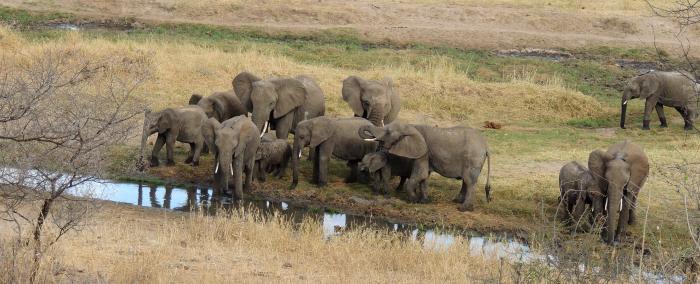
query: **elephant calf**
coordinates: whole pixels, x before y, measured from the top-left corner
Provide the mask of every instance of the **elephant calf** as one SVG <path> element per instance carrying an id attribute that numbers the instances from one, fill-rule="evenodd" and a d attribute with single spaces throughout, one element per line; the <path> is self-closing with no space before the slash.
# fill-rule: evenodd
<path id="1" fill-rule="evenodd" d="M 200 108 L 196 106 L 187 106 L 176 108 L 170 108 L 157 112 L 146 111 L 141 142 L 140 161 L 143 159 L 147 137 L 158 132 L 158 136 L 153 149 L 150 160 L 150 166 L 155 167 L 159 165 L 157 156 L 164 144 L 166 145 L 167 155 L 167 165 L 174 165 L 173 154 L 174 145 L 175 141 L 183 142 L 189 144 L 191 149 L 188 157 L 184 163 L 191 163 L 195 166 L 199 164 L 200 155 L 205 142 L 203 134 L 201 130 L 207 119 L 205 112 Z"/>
<path id="2" fill-rule="evenodd" d="M 400 176 L 400 182 L 395 191 L 401 191 L 407 178 L 410 177 L 413 164 L 411 160 L 396 156 L 381 151 L 379 152 L 366 154 L 359 165 L 359 170 L 368 172 L 372 181 L 372 185 L 374 193 L 379 193 L 388 194 L 389 182 L 392 176 Z"/>
<path id="3" fill-rule="evenodd" d="M 604 199 L 597 182 L 590 171 L 586 167 L 575 161 L 568 163 L 561 168 L 559 176 L 560 196 L 560 206 L 557 211 L 557 215 L 561 221 L 579 223 L 584 215 L 587 205 L 592 207 L 594 213 L 588 221 L 583 224 L 589 225 L 593 223 L 593 218 L 604 213 L 603 203 Z"/>
<path id="4" fill-rule="evenodd" d="M 255 174 L 260 181 L 266 181 L 266 174 L 274 172 L 275 177 L 280 178 L 284 173 L 292 156 L 292 149 L 285 139 L 277 139 L 274 133 L 267 133 L 262 138 L 255 157 Z"/>

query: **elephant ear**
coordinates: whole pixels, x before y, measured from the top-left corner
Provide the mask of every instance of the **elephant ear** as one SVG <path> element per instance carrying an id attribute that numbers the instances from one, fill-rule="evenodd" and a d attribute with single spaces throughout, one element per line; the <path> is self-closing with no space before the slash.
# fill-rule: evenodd
<path id="1" fill-rule="evenodd" d="M 191 105 L 197 105 L 197 104 L 203 97 L 200 95 L 195 93 L 194 95 L 193 93 L 189 100 L 188 104 Z"/>
<path id="2" fill-rule="evenodd" d="M 387 163 L 387 159 L 386 155 L 382 154 L 374 154 L 374 155 L 373 159 L 371 159 L 367 169 L 371 172 L 375 172 L 379 170 L 384 167 Z"/>
<path id="3" fill-rule="evenodd" d="M 160 116 L 157 121 L 158 130 L 159 134 L 162 134 L 171 129 L 177 122 L 177 117 L 175 111 L 172 109 L 164 109 L 160 114 Z"/>
<path id="4" fill-rule="evenodd" d="M 593 177 L 597 182 L 603 192 L 607 187 L 607 182 L 605 176 L 606 166 L 607 162 L 611 160 L 612 156 L 602 150 L 598 149 L 590 153 L 588 161 L 588 166 L 589 170 Z"/>
<path id="5" fill-rule="evenodd" d="M 659 80 L 660 78 L 652 73 L 653 74 L 648 74 L 643 76 L 645 77 L 641 80 L 641 86 L 639 94 L 640 94 L 640 99 L 645 99 L 654 94 L 658 91 L 660 83 Z"/>
<path id="6" fill-rule="evenodd" d="M 226 112 L 226 107 L 222 99 L 214 99 L 213 101 L 212 99 L 212 104 L 214 112 L 214 116 L 218 121 L 222 122 L 229 118 L 227 117 Z"/>
<path id="7" fill-rule="evenodd" d="M 253 108 L 250 96 L 253 88 L 252 83 L 262 80 L 260 78 L 246 71 L 244 71 L 237 75 L 232 81 L 232 85 L 235 93 L 245 108 L 250 112 Z"/>
<path id="8" fill-rule="evenodd" d="M 309 147 L 316 147 L 323 142 L 329 139 L 333 135 L 335 128 L 333 127 L 331 119 L 324 117 L 320 117 L 315 120 L 311 126 L 311 132 L 310 130 L 311 135 L 309 143 Z"/>
<path id="9" fill-rule="evenodd" d="M 285 78 L 283 79 L 274 79 L 273 82 L 275 85 L 278 98 L 274 108 L 273 117 L 276 119 L 281 117 L 304 104 L 306 100 L 306 90 L 302 82 L 298 80 L 289 78 Z"/>
<path id="10" fill-rule="evenodd" d="M 221 127 L 221 124 L 214 118 L 209 118 L 202 126 L 202 135 L 204 136 L 205 142 L 209 148 L 213 150 L 215 146 L 214 142 L 215 138 L 215 130 Z"/>
<path id="11" fill-rule="evenodd" d="M 399 131 L 401 136 L 394 144 L 389 147 L 388 152 L 394 155 L 405 157 L 411 159 L 416 159 L 421 157 L 425 155 L 428 151 L 426 142 L 422 135 L 415 127 L 407 125 L 403 125 Z"/>
<path id="12" fill-rule="evenodd" d="M 350 76 L 343 81 L 342 92 L 342 96 L 343 100 L 347 102 L 353 111 L 356 116 L 362 116 L 364 112 L 361 100 L 361 94 L 363 90 L 363 85 L 367 83 L 365 80 L 356 76 Z"/>

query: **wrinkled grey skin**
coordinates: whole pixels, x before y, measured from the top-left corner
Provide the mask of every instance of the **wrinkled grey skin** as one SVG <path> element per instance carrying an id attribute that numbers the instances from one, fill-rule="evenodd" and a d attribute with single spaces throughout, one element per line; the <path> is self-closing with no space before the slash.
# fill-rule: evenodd
<path id="1" fill-rule="evenodd" d="M 198 94 L 193 94 L 189 101 L 189 105 L 197 105 L 201 107 L 208 117 L 212 117 L 221 122 L 236 116 L 243 115 L 247 115 L 247 111 L 233 91 L 228 91 L 224 92 L 216 92 L 206 98 Z"/>
<path id="2" fill-rule="evenodd" d="M 694 82 L 694 77 L 690 74 L 678 72 L 670 72 L 652 71 L 638 76 L 629 80 L 623 92 L 621 100 L 621 112 L 620 127 L 624 129 L 627 105 L 628 101 L 635 98 L 646 99 L 643 123 L 643 129 L 648 131 L 652 110 L 656 109 L 660 122 L 660 127 L 664 128 L 668 125 L 663 110 L 664 106 L 674 107 L 683 117 L 685 124 L 684 128 L 687 130 L 693 129 L 693 123 L 698 115 L 698 100 L 696 86 Z"/>
<path id="3" fill-rule="evenodd" d="M 462 187 L 459 195 L 453 200 L 460 204 L 460 211 L 473 211 L 472 198 L 473 192 L 485 161 L 490 160 L 488 148 L 486 141 L 482 134 L 477 130 L 465 127 L 438 128 L 433 126 L 406 124 L 395 122 L 383 127 L 365 126 L 360 128 L 359 135 L 366 140 L 379 141 L 384 149 L 390 154 L 413 160 L 414 164 L 409 178 L 406 182 L 405 188 L 411 200 L 415 202 L 427 202 L 427 178 L 432 170 L 445 177 L 450 178 L 462 179 Z M 490 200 L 490 162 L 485 189 L 487 200 Z M 419 190 L 420 196 L 416 195 Z"/>
<path id="4" fill-rule="evenodd" d="M 648 159 L 641 147 L 629 141 L 625 141 L 611 146 L 607 151 L 595 150 L 589 156 L 589 169 L 598 182 L 598 186 L 607 198 L 606 207 L 607 216 L 603 238 L 609 244 L 613 244 L 625 230 L 627 225 L 635 222 L 634 212 L 636 205 L 637 196 L 644 184 L 649 172 L 649 166 Z"/>
<path id="5" fill-rule="evenodd" d="M 389 154 L 382 151 L 366 154 L 358 166 L 361 171 L 367 171 L 372 181 L 372 188 L 375 193 L 379 193 L 388 194 L 389 183 L 392 176 L 396 176 L 400 177 L 400 182 L 394 191 L 402 191 L 405 181 L 410 177 L 413 165 L 413 161 L 405 158 Z"/>
<path id="6" fill-rule="evenodd" d="M 215 156 L 216 164 L 214 169 L 215 191 L 218 194 L 228 191 L 229 184 L 229 180 L 233 175 L 234 189 L 232 195 L 235 199 L 239 199 L 243 198 L 243 190 L 250 191 L 255 161 L 255 155 L 260 143 L 260 132 L 248 117 L 242 115 L 231 118 L 221 123 L 212 118 L 207 120 L 203 131 L 204 135 L 210 139 L 206 144 L 213 145 L 212 149 Z M 243 182 L 243 174 L 245 174 L 245 185 Z"/>
<path id="7" fill-rule="evenodd" d="M 383 126 L 392 122 L 397 118 L 401 106 L 400 101 L 399 94 L 393 86 L 393 82 L 390 78 L 386 78 L 380 81 L 374 80 L 368 80 L 355 76 L 350 76 L 343 81 L 342 94 L 343 100 L 347 102 L 353 111 L 355 116 L 364 118 L 369 120 L 376 126 Z"/>
<path id="8" fill-rule="evenodd" d="M 557 210 L 557 214 L 560 220 L 567 222 L 573 222 L 577 228 L 581 227 L 587 230 L 599 216 L 604 215 L 604 204 L 605 198 L 598 185 L 597 181 L 586 167 L 575 161 L 568 163 L 561 168 L 559 176 L 560 196 L 560 206 Z M 586 206 L 590 206 L 593 212 L 588 220 L 581 220 L 586 212 Z"/>
<path id="9" fill-rule="evenodd" d="M 170 108 L 157 112 L 146 111 L 145 115 L 141 142 L 140 157 L 139 161 L 143 160 L 146 142 L 147 139 L 151 134 L 158 133 L 157 139 L 154 145 L 150 160 L 150 166 L 155 167 L 159 165 L 157 156 L 164 144 L 166 145 L 167 157 L 167 165 L 174 165 L 173 154 L 174 145 L 175 141 L 186 143 L 190 144 L 190 154 L 184 163 L 191 163 L 196 167 L 199 163 L 200 155 L 205 142 L 201 129 L 207 118 L 201 108 L 193 106 L 186 106 L 177 108 Z"/>
<path id="10" fill-rule="evenodd" d="M 358 171 L 357 164 L 367 154 L 376 151 L 377 143 L 365 141 L 357 135 L 359 128 L 363 126 L 369 126 L 373 125 L 367 120 L 362 118 L 330 118 L 323 116 L 303 121 L 298 124 L 294 139 L 292 157 L 293 179 L 291 188 L 295 188 L 298 183 L 299 167 L 299 160 L 302 149 L 308 146 L 311 150 L 315 149 L 313 164 L 313 177 L 312 182 L 322 187 L 327 184 L 328 167 L 331 156 L 347 161 L 350 168 L 350 175 L 346 178 L 345 182 L 353 182 L 357 179 Z"/>
<path id="11" fill-rule="evenodd" d="M 255 157 L 255 176 L 261 181 L 266 181 L 266 174 L 274 172 L 274 176 L 278 178 L 282 177 L 286 169 L 291 158 L 292 152 L 291 146 L 287 142 L 285 139 L 277 139 L 274 133 L 267 133 L 262 137 L 261 142 Z"/>
<path id="12" fill-rule="evenodd" d="M 277 138 L 287 139 L 289 133 L 294 133 L 297 123 L 303 120 L 325 115 L 325 101 L 323 92 L 318 85 L 312 78 L 303 75 L 292 78 L 274 78 L 263 80 L 247 72 L 242 72 L 234 78 L 233 83 L 236 94 L 242 103 L 252 114 L 252 120 L 262 132 L 268 122 L 268 130 L 276 129 Z"/>

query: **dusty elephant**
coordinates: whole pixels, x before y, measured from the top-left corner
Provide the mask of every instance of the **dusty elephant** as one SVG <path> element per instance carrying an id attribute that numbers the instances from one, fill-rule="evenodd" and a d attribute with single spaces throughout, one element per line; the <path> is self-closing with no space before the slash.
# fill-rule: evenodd
<path id="1" fill-rule="evenodd" d="M 255 157 L 255 176 L 261 181 L 265 181 L 267 173 L 273 173 L 278 178 L 282 177 L 287 167 L 292 155 L 292 150 L 286 139 L 277 139 L 274 133 L 268 133 L 262 136 L 261 142 Z"/>
<path id="2" fill-rule="evenodd" d="M 318 85 L 312 78 L 302 75 L 292 78 L 274 78 L 263 80 L 247 72 L 242 72 L 234 78 L 233 83 L 236 94 L 242 103 L 252 114 L 252 120 L 263 133 L 268 129 L 276 129 L 277 138 L 287 139 L 289 132 L 294 133 L 296 126 L 300 121 L 324 115 L 325 111 L 324 94 Z"/>
<path id="3" fill-rule="evenodd" d="M 660 126 L 663 128 L 667 127 L 667 122 L 664 114 L 663 107 L 668 106 L 673 107 L 680 113 L 684 120 L 686 130 L 693 129 L 693 123 L 698 114 L 698 100 L 696 86 L 692 75 L 682 72 L 670 72 L 653 71 L 631 78 L 624 89 L 621 101 L 621 112 L 620 127 L 624 129 L 627 106 L 628 101 L 635 98 L 646 99 L 643 121 L 643 130 L 649 130 L 650 117 L 653 109 L 656 109 L 660 122 Z"/>
<path id="4" fill-rule="evenodd" d="M 574 222 L 579 227 L 586 228 L 593 224 L 593 221 L 604 214 L 604 204 L 605 198 L 598 185 L 597 181 L 586 167 L 575 161 L 571 161 L 562 167 L 559 174 L 560 204 L 557 210 L 557 214 L 560 220 L 567 222 Z M 582 220 L 586 212 L 586 206 L 590 206 L 593 212 L 588 220 Z"/>
<path id="5" fill-rule="evenodd" d="M 225 92 L 216 92 L 209 96 L 203 97 L 197 94 L 193 94 L 190 98 L 189 103 L 191 105 L 198 105 L 203 109 L 207 116 L 215 118 L 217 121 L 222 122 L 230 118 L 241 115 L 247 115 L 247 111 L 233 91 L 229 91 Z"/>
<path id="6" fill-rule="evenodd" d="M 487 179 L 485 188 L 487 200 L 490 200 L 490 157 L 486 140 L 480 132 L 474 129 L 463 127 L 440 128 L 432 126 L 406 124 L 395 122 L 382 127 L 370 126 L 364 126 L 360 128 L 359 135 L 366 140 L 373 141 L 380 141 L 388 154 L 413 160 L 413 166 L 410 177 L 406 182 L 405 188 L 411 200 L 415 202 L 427 202 L 427 180 L 430 172 L 434 171 L 443 176 L 462 180 L 462 189 L 454 201 L 460 203 L 459 211 L 469 211 L 473 210 L 472 198 L 473 192 L 485 161 L 489 160 Z M 416 195 L 419 189 L 420 196 Z"/>
<path id="7" fill-rule="evenodd" d="M 373 192 L 386 194 L 388 193 L 389 183 L 392 176 L 396 176 L 400 177 L 400 182 L 395 191 L 400 191 L 402 190 L 406 180 L 410 177 L 413 166 L 413 162 L 412 160 L 378 151 L 379 152 L 370 153 L 364 156 L 359 166 L 360 171 L 367 171 L 372 181 Z"/>
<path id="8" fill-rule="evenodd" d="M 209 141 L 206 143 L 212 146 L 216 161 L 216 165 L 214 169 L 215 189 L 218 194 L 226 192 L 228 189 L 230 176 L 233 176 L 234 184 L 234 190 L 232 196 L 237 199 L 243 198 L 243 190 L 250 192 L 255 160 L 255 155 L 260 142 L 260 132 L 248 117 L 242 115 L 231 118 L 221 123 L 212 118 L 207 120 L 203 132 Z M 245 184 L 243 181 L 243 174 L 245 174 Z"/>
<path id="9" fill-rule="evenodd" d="M 303 121 L 298 124 L 294 139 L 292 160 L 293 178 L 291 188 L 295 188 L 298 184 L 299 166 L 299 159 L 301 155 L 301 150 L 307 146 L 311 149 L 316 149 L 313 155 L 313 177 L 312 182 L 320 186 L 326 186 L 328 179 L 328 167 L 331 156 L 347 161 L 350 168 L 350 175 L 346 178 L 345 182 L 353 182 L 357 179 L 358 171 L 357 163 L 367 154 L 375 151 L 378 143 L 365 141 L 357 135 L 359 129 L 363 126 L 369 126 L 373 125 L 367 120 L 362 118 L 330 118 L 323 116 Z"/>
<path id="10" fill-rule="evenodd" d="M 152 134 L 159 133 L 153 149 L 150 160 L 150 166 L 155 167 L 159 165 L 158 157 L 156 157 L 165 143 L 167 154 L 167 164 L 170 165 L 174 164 L 173 154 L 174 144 L 177 141 L 190 144 L 190 154 L 184 163 L 191 163 L 195 166 L 199 164 L 200 155 L 205 142 L 204 137 L 201 131 L 204 124 L 207 118 L 205 113 L 201 108 L 193 106 L 187 106 L 176 108 L 170 108 L 157 112 L 152 112 L 146 109 L 141 141 L 140 156 L 140 161 L 143 161 L 146 142 L 147 138 Z"/>
<path id="11" fill-rule="evenodd" d="M 644 184 L 649 172 L 649 166 L 648 159 L 641 147 L 629 141 L 625 141 L 611 146 L 607 151 L 595 150 L 589 156 L 589 169 L 595 178 L 601 190 L 606 196 L 606 203 L 605 207 L 607 213 L 604 234 L 604 240 L 611 245 L 625 231 L 627 224 L 633 224 L 635 220 L 634 214 L 637 196 Z"/>
<path id="12" fill-rule="evenodd" d="M 355 116 L 364 118 L 369 120 L 376 126 L 383 126 L 392 122 L 397 118 L 401 106 L 399 94 L 394 88 L 391 78 L 386 78 L 381 81 L 372 80 L 368 80 L 355 76 L 350 76 L 343 81 L 342 94 L 343 100 L 347 102 L 353 111 Z"/>

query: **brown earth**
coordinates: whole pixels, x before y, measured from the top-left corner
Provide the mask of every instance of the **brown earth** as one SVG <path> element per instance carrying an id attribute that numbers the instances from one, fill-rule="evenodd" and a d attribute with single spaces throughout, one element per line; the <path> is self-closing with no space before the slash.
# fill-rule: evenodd
<path id="1" fill-rule="evenodd" d="M 507 1 L 497 4 L 488 4 L 483 1 L 379 1 L 303 0 L 287 1 L 205 0 L 192 3 L 174 0 L 146 1 L 129 0 L 123 1 L 96 1 L 74 0 L 39 1 L 5 0 L 4 5 L 33 10 L 65 11 L 88 16 L 98 16 L 102 15 L 134 17 L 142 21 L 189 22 L 238 27 L 254 27 L 269 31 L 313 31 L 329 29 L 350 29 L 355 31 L 364 39 L 372 41 L 388 41 L 398 43 L 425 43 L 467 48 L 491 49 L 518 48 L 561 48 L 572 49 L 597 46 L 652 47 L 655 37 L 658 46 L 671 53 L 678 53 L 677 27 L 669 20 L 653 16 L 643 1 L 611 1 L 610 3 L 624 2 L 619 9 L 606 9 L 605 2 L 593 1 L 577 5 L 545 4 L 540 1 Z M 687 36 L 691 42 L 699 40 L 698 30 L 691 29 Z M 529 5 L 507 4 L 523 2 Z"/>

